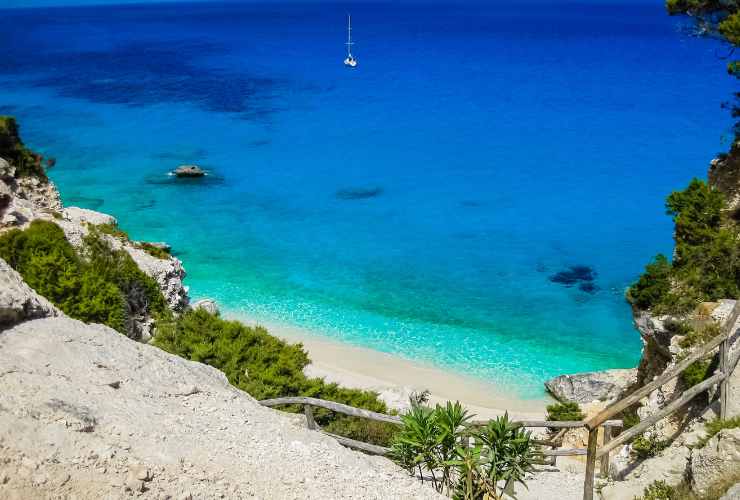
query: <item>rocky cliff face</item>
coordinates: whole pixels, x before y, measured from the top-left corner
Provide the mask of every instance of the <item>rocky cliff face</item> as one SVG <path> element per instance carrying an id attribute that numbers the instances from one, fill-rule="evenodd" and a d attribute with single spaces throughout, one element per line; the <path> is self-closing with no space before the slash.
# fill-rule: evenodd
<path id="1" fill-rule="evenodd" d="M 24 284 L 17 273 L 0 260 L 0 283 L 12 284 L 0 294 L 0 318 L 5 318 L 5 329 L 0 331 L 0 499 L 56 498 L 96 499 L 137 497 L 157 499 L 264 498 L 374 498 L 378 499 L 443 498 L 384 459 L 371 457 L 345 449 L 330 437 L 306 429 L 299 416 L 292 416 L 260 406 L 251 396 L 231 386 L 221 372 L 202 364 L 188 361 L 132 340 L 103 325 L 90 325 L 65 317 Z"/>
<path id="2" fill-rule="evenodd" d="M 53 222 L 62 228 L 66 237 L 75 248 L 81 248 L 85 237 L 93 226 L 117 224 L 115 218 L 106 214 L 76 207 L 63 207 L 58 192 L 53 183 L 38 177 L 18 177 L 15 165 L 0 157 L 0 232 L 15 228 L 23 229 L 33 221 L 39 219 Z M 148 253 L 137 244 L 125 238 L 117 238 L 103 234 L 113 248 L 125 250 L 142 270 L 157 282 L 163 295 L 171 309 L 176 312 L 180 312 L 186 308 L 189 302 L 188 289 L 183 283 L 186 274 L 181 261 L 174 257 L 161 258 Z M 151 339 L 153 323 L 149 317 L 140 320 L 138 329 L 141 333 L 141 340 L 145 341 Z"/>
<path id="3" fill-rule="evenodd" d="M 729 208 L 734 211 L 740 206 L 740 141 L 736 141 L 732 146 L 728 153 L 720 156 L 711 162 L 708 174 L 709 183 L 714 186 L 725 194 L 727 199 Z"/>

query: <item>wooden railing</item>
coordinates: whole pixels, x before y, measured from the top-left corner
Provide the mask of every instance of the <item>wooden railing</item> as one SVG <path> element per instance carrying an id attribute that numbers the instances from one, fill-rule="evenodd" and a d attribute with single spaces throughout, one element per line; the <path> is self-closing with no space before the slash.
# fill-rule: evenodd
<path id="1" fill-rule="evenodd" d="M 721 333 L 699 348 L 668 371 L 623 399 L 612 404 L 596 415 L 586 420 L 583 425 L 589 430 L 583 500 L 593 500 L 595 463 L 598 458 L 608 456 L 610 451 L 637 436 L 659 421 L 674 413 L 692 400 L 698 395 L 715 385 L 720 383 L 720 410 L 719 417 L 724 420 L 727 416 L 727 408 L 728 380 L 740 359 L 740 350 L 729 358 L 730 338 L 734 332 L 733 327 L 740 316 L 740 300 L 735 302 L 731 313 L 722 326 Z M 598 427 L 646 397 L 651 393 L 677 377 L 693 363 L 710 355 L 719 345 L 719 365 L 717 370 L 712 376 L 688 389 L 659 411 L 619 435 L 613 440 L 605 441 L 601 447 L 597 449 L 597 439 Z"/>
<path id="2" fill-rule="evenodd" d="M 307 397 L 285 397 L 260 401 L 261 405 L 268 407 L 291 405 L 299 405 L 303 406 L 307 427 L 332 437 L 345 446 L 375 455 L 386 455 L 391 450 L 385 447 L 367 443 L 323 431 L 315 421 L 311 407 L 323 408 L 342 414 L 376 421 L 401 425 L 402 421 L 400 417 L 392 415 L 387 415 L 358 408 L 331 401 Z M 533 440 L 535 444 L 552 448 L 541 452 L 544 457 L 552 457 L 551 465 L 555 465 L 556 458 L 560 456 L 583 456 L 587 454 L 587 448 L 558 449 L 562 443 L 562 431 L 553 438 L 549 440 Z M 522 420 L 514 423 L 527 428 L 548 428 L 564 430 L 584 427 L 584 421 L 556 421 Z M 604 436 L 610 436 L 613 428 L 621 428 L 623 425 L 621 420 L 607 420 L 599 425 L 604 428 Z M 468 426 L 486 426 L 489 421 L 473 421 Z"/>
<path id="3" fill-rule="evenodd" d="M 540 452 L 543 456 L 552 457 L 553 461 L 559 456 L 586 456 L 586 467 L 583 500 L 593 500 L 596 462 L 600 460 L 601 476 L 608 477 L 611 451 L 635 437 L 662 419 L 674 413 L 691 401 L 694 397 L 720 383 L 720 418 L 725 419 L 727 414 L 728 379 L 740 360 L 740 350 L 729 357 L 730 338 L 733 333 L 733 326 L 740 317 L 740 300 L 738 300 L 728 318 L 722 326 L 722 332 L 656 379 L 642 387 L 623 399 L 612 404 L 596 415 L 584 421 L 516 421 L 521 427 L 562 429 L 556 436 L 547 441 L 534 441 L 538 444 L 554 448 Z M 613 437 L 614 429 L 623 427 L 622 421 L 614 418 L 649 394 L 677 377 L 693 363 L 712 354 L 719 345 L 719 369 L 710 377 L 685 391 L 661 410 L 627 430 Z M 307 397 L 285 397 L 260 401 L 263 406 L 303 405 L 308 428 L 329 435 L 345 446 L 375 455 L 386 455 L 390 450 L 384 447 L 355 440 L 323 431 L 315 421 L 311 407 L 318 407 L 351 416 L 400 425 L 401 417 L 378 413 L 330 401 Z M 587 448 L 559 449 L 565 430 L 583 427 L 589 431 Z M 602 447 L 598 447 L 598 430 L 603 427 Z M 477 421 L 469 424 L 475 426 L 486 425 L 488 421 Z"/>

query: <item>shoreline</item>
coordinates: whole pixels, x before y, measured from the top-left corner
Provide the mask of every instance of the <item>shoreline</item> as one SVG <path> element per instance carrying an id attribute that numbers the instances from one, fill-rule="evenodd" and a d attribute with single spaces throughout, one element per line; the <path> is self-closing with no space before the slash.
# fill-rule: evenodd
<path id="1" fill-rule="evenodd" d="M 429 404 L 443 404 L 448 401 L 459 401 L 478 419 L 490 419 L 508 412 L 513 419 L 544 419 L 546 411 L 545 406 L 556 401 L 547 395 L 541 399 L 529 400 L 522 399 L 492 383 L 443 369 L 421 361 L 409 360 L 397 355 L 386 353 L 324 337 L 319 333 L 298 326 L 258 320 L 240 311 L 224 310 L 223 318 L 237 320 L 250 326 L 263 326 L 272 335 L 291 343 L 302 343 L 312 363 L 303 370 L 307 376 L 324 378 L 328 382 L 335 382 L 345 387 L 376 391 L 390 408 L 403 409 L 408 406 L 408 397 L 412 391 L 430 390 Z"/>

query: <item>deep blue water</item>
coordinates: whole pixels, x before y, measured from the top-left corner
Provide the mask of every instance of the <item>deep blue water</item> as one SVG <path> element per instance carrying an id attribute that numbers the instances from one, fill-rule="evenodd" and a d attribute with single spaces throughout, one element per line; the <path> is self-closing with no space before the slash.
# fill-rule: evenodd
<path id="1" fill-rule="evenodd" d="M 720 107 L 734 89 L 719 57 L 725 51 L 718 42 L 689 36 L 684 19 L 666 17 L 661 1 L 522 1 L 481 3 L 207 3 L 0 10 L 0 113 L 18 115 L 28 144 L 59 159 L 51 174 L 66 202 L 115 214 L 133 238 L 169 241 L 187 266 L 192 295 L 214 297 L 231 310 L 302 326 L 341 340 L 426 361 L 493 381 L 523 397 L 540 397 L 543 379 L 565 372 L 633 366 L 641 348 L 622 294 L 654 253 L 671 251 L 671 224 L 662 207 L 666 194 L 705 174 L 708 162 L 721 148 L 731 119 Z M 213 172 L 204 182 L 177 182 L 165 173 L 182 163 L 198 163 Z M 342 67 L 346 12 L 352 11 L 358 69 Z M 571 266 L 583 266 L 580 281 L 567 274 Z"/>

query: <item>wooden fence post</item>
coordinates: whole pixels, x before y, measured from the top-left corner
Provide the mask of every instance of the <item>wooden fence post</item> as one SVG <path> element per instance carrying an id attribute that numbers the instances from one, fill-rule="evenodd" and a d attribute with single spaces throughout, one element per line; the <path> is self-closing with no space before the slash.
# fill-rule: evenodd
<path id="1" fill-rule="evenodd" d="M 727 417 L 727 399 L 729 374 L 727 373 L 728 365 L 728 348 L 729 342 L 727 338 L 720 344 L 719 359 L 719 370 L 726 376 L 720 383 L 720 419 L 725 420 Z"/>
<path id="2" fill-rule="evenodd" d="M 312 430 L 316 430 L 318 427 L 314 419 L 312 411 L 310 405 L 306 404 L 305 406 L 304 404 L 304 413 L 306 417 L 307 425 L 308 429 Z"/>
<path id="3" fill-rule="evenodd" d="M 598 432 L 598 426 L 589 431 L 585 477 L 584 486 L 583 500 L 593 500 L 596 457 Z"/>
<path id="4" fill-rule="evenodd" d="M 600 471 L 600 476 L 603 478 L 608 479 L 609 475 L 610 463 L 610 453 L 608 452 L 601 456 Z M 603 432 L 603 445 L 608 444 L 611 439 L 612 433 L 612 426 L 605 426 Z"/>

